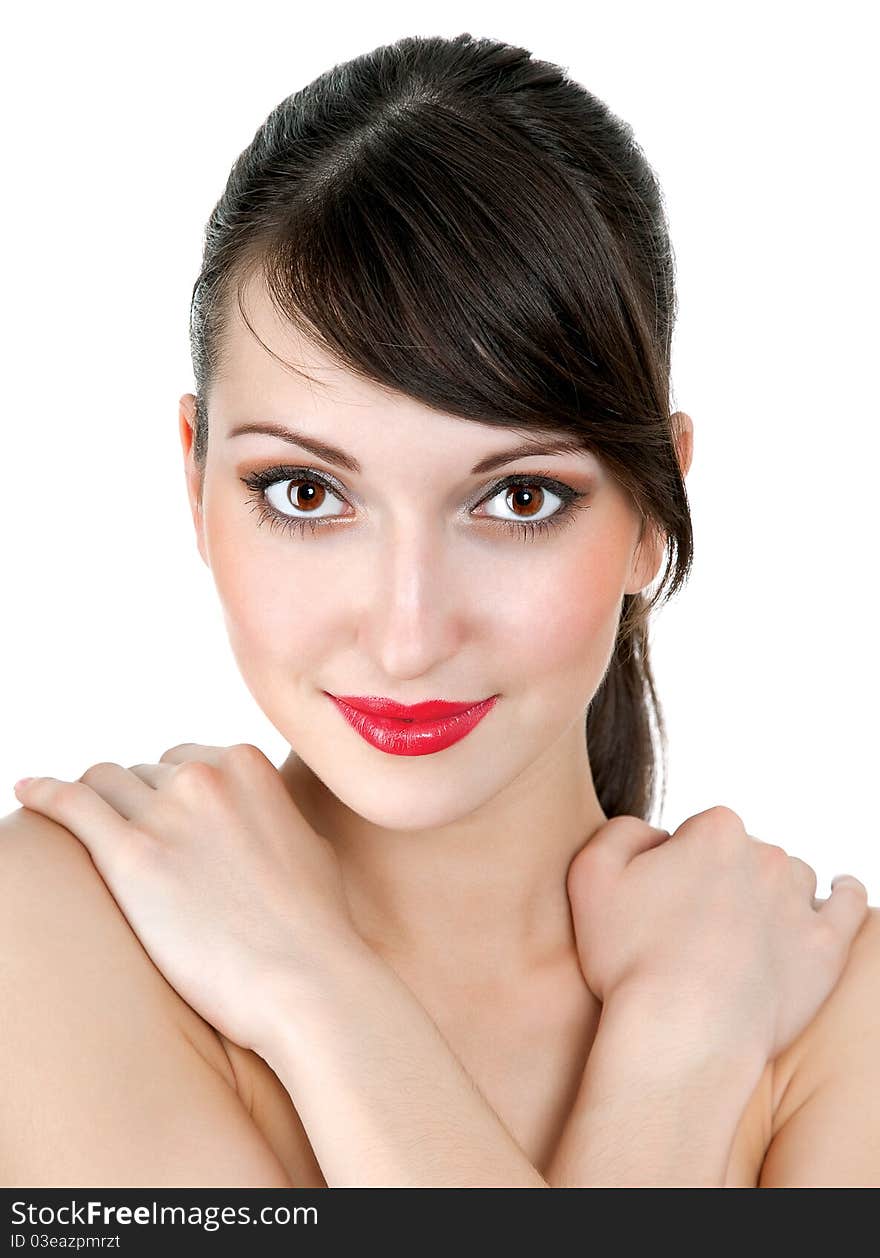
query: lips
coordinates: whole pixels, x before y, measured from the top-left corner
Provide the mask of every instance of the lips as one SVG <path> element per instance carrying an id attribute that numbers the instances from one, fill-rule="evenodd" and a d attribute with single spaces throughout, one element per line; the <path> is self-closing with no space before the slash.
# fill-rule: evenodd
<path id="1" fill-rule="evenodd" d="M 414 722 L 430 721 L 457 715 L 475 706 L 480 700 L 458 703 L 439 700 L 431 700 L 412 705 L 405 705 L 384 697 L 342 695 L 332 696 L 341 700 L 357 711 L 370 715 Z"/>
<path id="2" fill-rule="evenodd" d="M 402 717 L 387 715 L 388 702 L 398 713 L 403 706 L 392 701 L 370 699 L 371 703 L 384 705 L 386 710 L 381 713 L 363 711 L 355 707 L 345 698 L 325 692 L 351 727 L 367 742 L 378 750 L 394 755 L 419 756 L 441 751 L 459 741 L 472 731 L 494 706 L 500 696 L 496 695 L 468 706 L 436 701 L 402 708 L 408 713 L 445 709 L 445 714 L 428 719 L 414 720 L 411 715 Z M 361 697 L 355 697 L 359 703 L 364 701 Z"/>

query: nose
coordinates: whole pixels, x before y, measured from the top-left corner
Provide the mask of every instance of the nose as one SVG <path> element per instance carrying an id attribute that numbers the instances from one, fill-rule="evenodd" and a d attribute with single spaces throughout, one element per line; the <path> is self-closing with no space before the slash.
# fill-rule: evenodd
<path id="1" fill-rule="evenodd" d="M 461 556 L 456 557 L 454 545 L 439 526 L 424 522 L 400 525 L 391 536 L 386 533 L 374 570 L 368 579 L 367 610 L 361 625 L 362 645 L 389 679 L 407 679 L 426 675 L 460 651 L 466 639 L 470 618 L 466 573 L 461 567 Z"/>

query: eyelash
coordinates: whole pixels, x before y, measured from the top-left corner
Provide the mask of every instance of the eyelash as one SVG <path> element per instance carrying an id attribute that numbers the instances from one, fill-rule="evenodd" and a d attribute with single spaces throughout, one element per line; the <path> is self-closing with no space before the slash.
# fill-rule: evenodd
<path id="1" fill-rule="evenodd" d="M 286 480 L 317 483 L 338 497 L 343 496 L 337 486 L 321 473 L 308 468 L 279 465 L 257 471 L 240 478 L 248 488 L 258 514 L 258 526 L 268 522 L 270 528 L 278 527 L 290 534 L 297 532 L 303 536 L 307 525 L 313 535 L 327 524 L 332 523 L 332 518 L 311 519 L 286 515 L 270 507 L 263 492 L 271 485 Z M 510 475 L 501 481 L 475 505 L 479 506 L 497 496 L 502 490 L 520 486 L 546 488 L 562 499 L 562 506 L 548 519 L 533 522 L 527 521 L 517 522 L 488 517 L 493 523 L 506 529 L 524 541 L 533 540 L 541 534 L 549 534 L 573 522 L 574 513 L 588 495 L 547 475 L 534 473 Z"/>

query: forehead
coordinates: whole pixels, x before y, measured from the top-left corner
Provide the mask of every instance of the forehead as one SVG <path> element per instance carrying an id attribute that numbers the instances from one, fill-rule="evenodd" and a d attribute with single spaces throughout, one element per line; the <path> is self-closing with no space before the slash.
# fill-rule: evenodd
<path id="1" fill-rule="evenodd" d="M 211 397 L 224 411 L 237 406 L 253 407 L 265 399 L 300 406 L 307 402 L 322 406 L 370 406 L 400 396 L 375 382 L 363 379 L 339 363 L 325 350 L 298 330 L 275 306 L 263 282 L 252 275 L 242 289 L 242 304 L 248 323 L 243 316 L 233 295 L 224 332 L 222 358 Z"/>
<path id="2" fill-rule="evenodd" d="M 405 449 L 429 458 L 449 450 L 456 465 L 470 464 L 528 441 L 549 445 L 554 436 L 570 442 L 576 435 L 565 429 L 551 431 L 484 423 L 441 412 L 358 374 L 338 363 L 329 353 L 294 327 L 276 308 L 261 279 L 252 275 L 242 290 L 242 305 L 253 332 L 232 297 L 221 362 L 209 400 L 211 426 L 220 438 L 242 424 L 261 422 L 291 427 L 347 449 L 365 465 L 378 458 L 399 461 Z M 597 472 L 600 466 L 594 455 L 583 449 L 567 456 Z M 275 445 L 270 437 L 253 435 L 249 440 Z"/>

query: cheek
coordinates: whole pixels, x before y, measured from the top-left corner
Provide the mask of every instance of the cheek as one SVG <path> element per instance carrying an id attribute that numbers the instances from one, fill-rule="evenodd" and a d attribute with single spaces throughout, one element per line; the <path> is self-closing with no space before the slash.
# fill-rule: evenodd
<path id="1" fill-rule="evenodd" d="M 554 550 L 549 544 L 544 556 L 525 563 L 514 560 L 504 590 L 495 585 L 497 637 L 502 637 L 506 665 L 503 676 L 521 676 L 525 685 L 539 676 L 552 683 L 555 678 L 562 689 L 576 683 L 578 699 L 588 701 L 601 680 L 614 645 L 626 578 L 625 559 L 618 541 L 605 545 L 595 536 L 585 542 L 582 536 L 574 546 L 560 545 Z"/>
<path id="2" fill-rule="evenodd" d="M 528 689 L 540 677 L 561 692 L 588 703 L 603 675 L 613 648 L 627 574 L 626 519 L 612 513 L 595 511 L 586 529 L 574 529 L 562 540 L 499 544 L 487 562 L 485 553 L 465 559 L 447 606 L 459 623 L 467 624 L 488 654 L 486 681 L 504 690 Z M 257 682 L 261 672 L 294 681 L 296 675 L 321 676 L 332 642 L 349 639 L 348 608 L 366 606 L 371 593 L 361 563 L 353 573 L 346 549 L 336 550 L 310 538 L 286 537 L 218 494 L 205 502 L 206 541 L 210 566 L 225 619 L 229 642 L 245 680 Z"/>
<path id="3" fill-rule="evenodd" d="M 224 616 L 229 642 L 244 676 L 279 664 L 290 678 L 292 660 L 306 672 L 313 658 L 320 658 L 322 645 L 326 648 L 328 630 L 333 614 L 333 602 L 325 597 L 326 577 L 309 552 L 308 537 L 303 544 L 256 522 L 256 516 L 245 513 L 245 522 L 235 521 L 232 504 L 223 509 L 218 505 L 213 514 L 206 512 L 206 540 L 211 571 Z"/>

